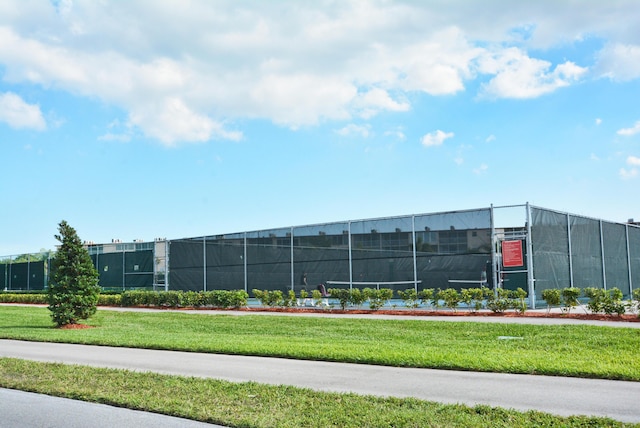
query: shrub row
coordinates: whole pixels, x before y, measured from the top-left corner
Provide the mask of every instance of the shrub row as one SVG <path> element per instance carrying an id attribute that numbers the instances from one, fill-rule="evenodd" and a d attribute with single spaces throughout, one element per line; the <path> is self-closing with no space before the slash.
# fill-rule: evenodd
<path id="1" fill-rule="evenodd" d="M 520 288 L 515 291 L 500 289 L 495 292 L 485 287 L 459 290 L 451 288 L 443 290 L 439 289 L 425 289 L 418 292 L 413 288 L 398 291 L 398 297 L 402 299 L 406 308 L 417 308 L 424 305 L 433 308 L 445 307 L 456 311 L 462 302 L 473 311 L 484 309 L 489 309 L 495 312 L 503 312 L 509 309 L 514 309 L 524 312 L 526 308 L 526 301 L 527 293 Z M 366 303 L 371 310 L 378 310 L 390 301 L 393 297 L 393 290 L 385 288 L 379 289 L 366 288 L 362 289 L 355 288 L 349 289 L 333 288 L 328 290 L 329 297 L 336 300 L 341 309 L 345 309 L 350 306 L 360 308 Z M 304 290 L 300 291 L 299 300 L 293 290 L 288 292 L 253 289 L 253 296 L 259 300 L 263 306 L 293 307 L 302 303 L 309 298 L 313 306 L 321 306 L 323 302 L 323 297 L 318 290 L 313 290 L 311 296 Z"/>
<path id="2" fill-rule="evenodd" d="M 589 287 L 582 289 L 571 287 L 562 289 L 551 289 L 543 290 L 542 297 L 547 303 L 549 310 L 551 306 L 561 306 L 563 311 L 569 313 L 572 308 L 580 304 L 579 299 L 582 296 L 588 299 L 587 307 L 591 312 L 596 313 L 615 314 L 620 315 L 625 314 L 628 310 L 633 311 L 640 311 L 640 289 L 633 290 L 632 301 L 623 301 L 623 294 L 621 290 L 615 287 L 607 290 L 599 288 Z"/>
<path id="3" fill-rule="evenodd" d="M 200 307 L 207 306 L 219 308 L 235 308 L 247 305 L 248 295 L 244 290 L 236 291 L 217 290 L 208 292 L 180 291 L 146 291 L 133 290 L 125 291 L 120 294 L 99 294 L 98 306 L 147 306 L 170 307 Z M 0 303 L 47 304 L 47 294 L 42 292 L 38 293 L 12 293 L 0 292 Z"/>
<path id="4" fill-rule="evenodd" d="M 412 308 L 416 308 L 422 305 L 435 309 L 443 307 L 456 311 L 462 304 L 473 312 L 484 309 L 488 309 L 496 313 L 502 313 L 509 309 L 513 309 L 522 312 L 526 311 L 527 307 L 526 301 L 527 293 L 521 287 L 516 290 L 498 289 L 495 291 L 485 287 L 471 288 L 458 290 L 453 288 L 443 289 L 424 289 L 418 292 L 414 289 L 408 289 L 404 291 L 398 291 L 398 295 L 404 302 L 405 306 Z"/>
<path id="5" fill-rule="evenodd" d="M 10 293 L 4 292 L 0 293 L 0 302 L 3 303 L 37 304 L 48 304 L 47 298 L 47 294 L 41 291 L 37 293 L 31 292 Z M 100 294 L 98 301 L 98 306 L 120 306 L 121 297 L 120 294 L 110 294 L 104 295 Z"/>
<path id="6" fill-rule="evenodd" d="M 239 308 L 247 305 L 248 299 L 248 294 L 243 290 L 236 290 L 232 291 L 222 290 L 206 291 L 199 291 L 126 291 L 121 294 L 121 306 L 125 307 L 134 306 L 180 307 L 205 307 L 228 308 Z"/>

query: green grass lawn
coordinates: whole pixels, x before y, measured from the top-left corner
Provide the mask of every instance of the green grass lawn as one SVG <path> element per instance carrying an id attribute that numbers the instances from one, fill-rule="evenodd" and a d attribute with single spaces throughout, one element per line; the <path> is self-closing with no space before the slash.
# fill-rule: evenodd
<path id="1" fill-rule="evenodd" d="M 54 329 L 47 308 L 2 306 L 0 310 L 0 338 L 204 352 L 266 356 L 400 366 L 601 378 L 640 381 L 640 329 L 612 328 L 581 325 L 539 326 L 535 325 L 394 320 L 244 315 L 246 316 L 192 314 L 171 312 L 147 313 L 100 311 L 87 322 L 96 328 L 81 330 Z M 516 340 L 500 340 L 505 336 L 523 338 Z"/>
<path id="2" fill-rule="evenodd" d="M 638 427 L 603 418 L 577 417 L 559 417 L 536 411 L 520 412 L 485 406 L 446 405 L 414 399 L 383 398 L 350 394 L 326 393 L 286 386 L 272 386 L 253 383 L 234 383 L 210 379 L 202 379 L 118 370 L 83 367 L 0 358 L 0 386 L 172 415 L 232 427 L 341 427 L 345 428 L 376 427 L 532 427 Z"/>

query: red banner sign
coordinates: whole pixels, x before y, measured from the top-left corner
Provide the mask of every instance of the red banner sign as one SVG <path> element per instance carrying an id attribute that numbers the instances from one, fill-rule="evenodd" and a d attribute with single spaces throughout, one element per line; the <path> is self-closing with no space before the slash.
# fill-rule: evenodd
<path id="1" fill-rule="evenodd" d="M 520 267 L 524 265 L 523 249 L 522 244 L 523 240 L 513 240 L 509 241 L 502 241 L 502 257 L 503 267 Z"/>

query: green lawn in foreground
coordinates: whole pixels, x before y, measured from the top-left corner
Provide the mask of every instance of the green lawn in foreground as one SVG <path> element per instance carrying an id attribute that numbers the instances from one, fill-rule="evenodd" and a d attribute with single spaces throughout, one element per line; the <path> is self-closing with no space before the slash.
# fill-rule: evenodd
<path id="1" fill-rule="evenodd" d="M 0 338 L 206 352 L 267 356 L 401 366 L 602 378 L 640 381 L 640 329 L 614 328 L 572 325 L 558 326 L 423 321 L 419 320 L 388 320 L 246 315 L 242 316 L 175 313 L 145 313 L 100 311 L 88 322 L 97 328 L 82 330 L 61 330 L 53 328 L 47 308 L 0 307 Z M 504 336 L 523 339 L 501 340 Z"/>
<path id="2" fill-rule="evenodd" d="M 0 358 L 0 387 L 6 387 L 172 415 L 226 426 L 247 427 L 452 427 L 630 427 L 639 425 L 624 424 L 610 419 L 581 417 L 559 417 L 533 411 L 526 413 L 482 406 L 447 405 L 413 399 L 382 398 L 349 394 L 325 393 L 285 386 L 271 386 L 252 383 L 232 383 L 218 380 L 190 378 L 119 370 L 83 367 Z"/>

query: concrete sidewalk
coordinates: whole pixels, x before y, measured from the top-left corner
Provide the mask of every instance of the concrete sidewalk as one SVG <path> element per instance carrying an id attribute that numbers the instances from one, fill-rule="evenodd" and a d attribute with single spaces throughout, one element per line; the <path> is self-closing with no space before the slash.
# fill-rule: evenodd
<path id="1" fill-rule="evenodd" d="M 564 416 L 575 415 L 607 416 L 621 421 L 640 423 L 638 400 L 640 396 L 640 382 L 631 382 L 540 376 L 467 372 L 391 367 L 269 358 L 121 348 L 109 348 L 97 346 L 0 340 L 0 356 L 32 360 L 146 371 L 177 375 L 222 379 L 237 382 L 252 381 L 269 384 L 284 384 L 324 391 L 348 392 L 381 396 L 411 397 L 444 403 L 483 404 L 521 410 L 538 410 Z"/>
<path id="2" fill-rule="evenodd" d="M 85 428 L 89 426 L 96 428 L 131 427 L 140 428 L 223 428 L 222 426 L 203 423 L 191 420 L 99 404 L 21 391 L 0 388 L 0 426 L 8 428 L 18 427 L 39 428 Z"/>

